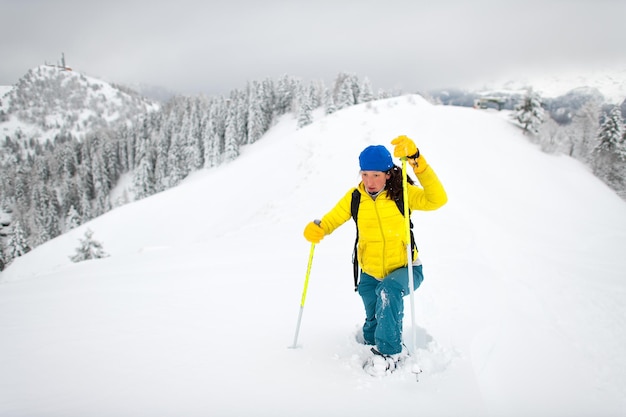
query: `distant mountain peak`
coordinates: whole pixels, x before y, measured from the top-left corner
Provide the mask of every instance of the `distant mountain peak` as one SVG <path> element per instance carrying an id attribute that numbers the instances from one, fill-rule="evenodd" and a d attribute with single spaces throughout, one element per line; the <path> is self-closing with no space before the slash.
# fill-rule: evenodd
<path id="1" fill-rule="evenodd" d="M 109 128 L 120 122 L 126 122 L 136 116 L 159 108 L 158 104 L 141 96 L 130 89 L 108 83 L 75 71 L 70 68 L 57 65 L 44 64 L 29 70 L 2 98 L 0 105 L 0 132 L 4 136 L 14 137 L 16 132 L 20 132 L 26 136 L 42 141 L 53 138 L 59 134 L 69 134 L 80 136 L 84 133 L 104 128 Z"/>
<path id="2" fill-rule="evenodd" d="M 573 90 L 581 92 L 585 89 L 595 89 L 600 92 L 607 101 L 618 104 L 626 100 L 626 64 L 608 68 L 580 70 L 574 70 L 556 73 L 550 72 L 529 74 L 523 77 L 512 77 L 506 80 L 498 80 L 489 82 L 486 87 L 492 89 L 522 90 L 531 87 L 543 97 L 554 98 L 568 93 Z"/>

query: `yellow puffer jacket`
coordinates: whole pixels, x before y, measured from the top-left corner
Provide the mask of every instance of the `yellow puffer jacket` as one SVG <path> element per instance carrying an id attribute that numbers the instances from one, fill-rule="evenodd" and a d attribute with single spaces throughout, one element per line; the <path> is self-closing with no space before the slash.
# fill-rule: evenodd
<path id="1" fill-rule="evenodd" d="M 363 183 L 358 186 L 361 196 L 358 218 L 359 239 L 358 246 L 358 259 L 361 269 L 368 274 L 378 279 L 382 279 L 394 270 L 407 265 L 405 221 L 395 202 L 387 197 L 387 191 L 383 191 L 375 200 L 365 191 Z M 417 177 L 422 187 L 410 185 L 408 190 L 409 208 L 413 210 L 436 210 L 447 202 L 447 194 L 434 171 L 430 166 Z M 322 218 L 321 225 L 326 235 L 331 233 L 340 226 L 351 218 L 351 203 L 353 188 L 336 204 L 336 206 Z"/>

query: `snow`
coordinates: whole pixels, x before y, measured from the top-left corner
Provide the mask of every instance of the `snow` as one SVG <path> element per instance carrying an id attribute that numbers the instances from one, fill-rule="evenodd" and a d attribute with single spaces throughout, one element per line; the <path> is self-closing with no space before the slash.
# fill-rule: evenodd
<path id="1" fill-rule="evenodd" d="M 0 277 L 0 416 L 231 416 L 239 415 L 284 416 L 408 415 L 449 416 L 622 416 L 626 414 L 626 323 L 625 290 L 626 204 L 574 159 L 543 153 L 500 113 L 427 104 L 420 96 L 411 95 L 355 106 L 325 117 L 317 112 L 314 124 L 298 130 L 293 116 L 285 116 L 258 142 L 246 148 L 235 162 L 193 174 L 178 187 L 116 209 L 19 257 Z M 409 367 L 385 378 L 371 378 L 360 369 L 368 349 L 356 343 L 355 334 L 365 318 L 360 298 L 352 289 L 351 254 L 355 230 L 351 221 L 316 245 L 297 348 L 292 348 L 310 247 L 301 235 L 306 223 L 325 214 L 359 180 L 358 153 L 369 144 L 386 144 L 401 133 L 412 137 L 440 177 L 449 195 L 449 204 L 434 212 L 416 212 L 412 215 L 426 279 L 415 295 L 417 360 L 423 371 L 417 383 Z M 69 261 L 88 227 L 111 257 L 74 264 Z M 405 338 L 412 333 L 406 297 Z"/>
<path id="2" fill-rule="evenodd" d="M 8 86 L 0 85 L 0 99 L 6 94 L 13 88 L 12 86 Z"/>
<path id="3" fill-rule="evenodd" d="M 547 71 L 543 68 L 537 71 L 530 71 L 526 69 L 521 73 L 497 80 L 490 81 L 481 86 L 475 85 L 472 89 L 483 90 L 495 89 L 499 91 L 523 94 L 530 87 L 544 98 L 549 97 L 554 98 L 566 94 L 572 90 L 584 88 L 597 89 L 605 98 L 608 103 L 619 105 L 626 99 L 626 61 L 620 61 L 608 66 L 584 69 L 568 70 L 562 70 L 555 73 Z"/>
<path id="4" fill-rule="evenodd" d="M 55 80 L 55 85 L 60 84 L 57 93 L 66 101 L 72 102 L 59 108 L 59 103 L 54 102 L 35 95 L 32 96 L 28 108 L 46 107 L 45 112 L 45 121 L 48 127 L 44 129 L 38 124 L 22 120 L 15 112 L 8 114 L 7 120 L 0 122 L 0 135 L 12 137 L 18 132 L 27 137 L 36 138 L 42 143 L 47 140 L 51 140 L 63 130 L 78 138 L 82 137 L 94 121 L 105 122 L 111 124 L 122 118 L 127 118 L 140 113 L 156 111 L 161 106 L 156 102 L 150 101 L 129 95 L 118 88 L 104 81 L 78 72 L 61 70 L 59 68 L 46 65 L 41 65 L 30 70 L 30 74 L 35 74 L 35 81 L 29 81 L 35 84 L 42 84 L 49 83 L 51 79 Z M 8 112 L 12 95 L 13 86 L 0 86 L 0 111 Z M 77 119 L 73 123 L 67 120 L 69 111 Z M 84 108 L 76 104 L 77 99 L 82 101 Z M 72 89 L 73 95 L 67 96 Z M 121 109 L 125 109 L 125 113 L 121 114 Z"/>

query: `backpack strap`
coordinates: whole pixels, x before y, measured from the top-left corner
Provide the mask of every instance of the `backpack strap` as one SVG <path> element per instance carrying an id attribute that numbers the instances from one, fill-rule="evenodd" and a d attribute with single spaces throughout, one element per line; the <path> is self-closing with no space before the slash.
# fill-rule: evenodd
<path id="1" fill-rule="evenodd" d="M 355 293 L 358 289 L 359 267 L 358 263 L 357 250 L 359 235 L 358 222 L 357 224 L 359 206 L 360 204 L 361 194 L 357 188 L 355 188 L 352 194 L 351 207 L 351 214 L 356 226 L 356 235 L 352 257 L 353 267 L 354 285 Z"/>

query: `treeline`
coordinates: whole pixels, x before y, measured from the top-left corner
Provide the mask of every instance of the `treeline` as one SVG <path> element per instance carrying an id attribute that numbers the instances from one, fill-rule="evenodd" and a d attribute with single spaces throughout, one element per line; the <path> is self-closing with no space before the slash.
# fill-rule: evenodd
<path id="1" fill-rule="evenodd" d="M 622 198 L 626 200 L 626 128 L 624 122 L 626 118 L 626 99 L 619 104 L 609 103 L 598 90 L 589 88 L 577 88 L 561 96 L 553 98 L 541 97 L 530 89 L 525 94 L 497 92 L 490 96 L 497 104 L 486 102 L 484 107 L 511 110 L 513 118 L 527 134 L 530 140 L 540 145 L 543 150 L 550 153 L 563 153 L 586 164 L 592 172 L 612 189 Z M 478 93 L 472 93 L 458 90 L 433 92 L 431 100 L 440 104 L 476 107 L 477 101 L 484 97 Z"/>
<path id="2" fill-rule="evenodd" d="M 340 73 L 329 89 L 321 82 L 306 83 L 286 75 L 279 79 L 249 82 L 245 89 L 234 90 L 227 97 L 183 96 L 172 98 L 157 111 L 144 114 L 131 124 L 90 133 L 80 139 L 68 134 L 61 134 L 43 145 L 26 138 L 5 138 L 2 144 L 4 156 L 0 168 L 0 204 L 3 212 L 10 214 L 10 221 L 0 225 L 4 235 L 0 237 L 0 263 L 5 265 L 37 246 L 126 202 L 143 198 L 177 185 L 193 171 L 217 166 L 238 157 L 242 146 L 256 142 L 280 116 L 290 113 L 295 115 L 299 128 L 312 122 L 312 112 L 322 107 L 327 114 L 346 107 L 391 95 L 381 92 L 374 96 L 368 79 L 361 80 L 354 74 Z M 132 175 L 132 196 L 123 197 L 121 201 L 111 201 L 111 192 L 124 174 Z"/>
<path id="3" fill-rule="evenodd" d="M 619 105 L 606 103 L 600 94 L 584 95 L 574 108 L 566 109 L 550 105 L 550 117 L 545 119 L 537 129 L 536 134 L 533 138 L 545 151 L 553 153 L 563 153 L 580 161 L 590 167 L 591 171 L 621 197 L 626 200 L 626 129 L 625 125 L 626 107 L 626 99 Z"/>

